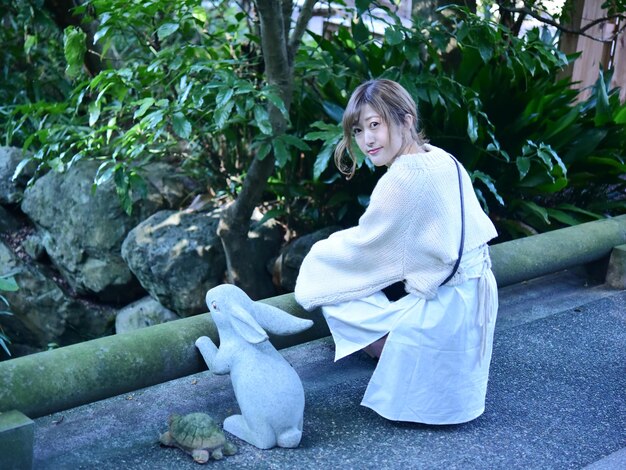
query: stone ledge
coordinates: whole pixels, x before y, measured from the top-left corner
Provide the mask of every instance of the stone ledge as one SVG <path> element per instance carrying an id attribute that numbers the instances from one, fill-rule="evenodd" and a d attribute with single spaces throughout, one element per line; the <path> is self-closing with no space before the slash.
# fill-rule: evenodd
<path id="1" fill-rule="evenodd" d="M 116 335 L 6 361 L 0 363 L 0 372 L 4 385 L 0 390 L 0 411 L 17 409 L 34 418 L 189 375 L 207 369 L 194 345 L 195 340 L 202 335 L 209 336 L 216 344 L 219 340 L 216 328 L 208 313 L 120 335 Z M 626 215 L 610 219 L 606 219 L 499 244 L 490 248 L 496 280 L 501 287 L 602 259 L 609 256 L 613 248 L 626 243 Z M 286 337 L 271 337 L 273 344 L 279 349 L 327 336 L 328 329 L 319 309 L 308 313 L 296 303 L 292 293 L 263 300 L 300 318 L 309 318 L 315 322 L 312 328 L 300 334 Z"/>
<path id="2" fill-rule="evenodd" d="M 12 411 L 0 412 L 0 468 L 9 470 L 14 469 L 18 470 L 31 469 L 33 462 L 34 422 L 22 413 L 13 409 Z"/>
<path id="3" fill-rule="evenodd" d="M 606 278 L 606 283 L 611 287 L 619 289 L 626 289 L 626 244 L 614 247 L 611 253 Z"/>

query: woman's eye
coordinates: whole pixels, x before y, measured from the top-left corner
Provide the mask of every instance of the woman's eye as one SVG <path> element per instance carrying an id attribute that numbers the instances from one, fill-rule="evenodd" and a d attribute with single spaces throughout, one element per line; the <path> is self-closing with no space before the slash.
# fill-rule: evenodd
<path id="1" fill-rule="evenodd" d="M 355 136 L 361 133 L 361 129 L 355 128 L 353 129 L 353 133 Z"/>
<path id="2" fill-rule="evenodd" d="M 373 121 L 375 122 L 371 122 L 370 127 L 372 128 L 376 128 L 379 124 L 380 123 Z"/>

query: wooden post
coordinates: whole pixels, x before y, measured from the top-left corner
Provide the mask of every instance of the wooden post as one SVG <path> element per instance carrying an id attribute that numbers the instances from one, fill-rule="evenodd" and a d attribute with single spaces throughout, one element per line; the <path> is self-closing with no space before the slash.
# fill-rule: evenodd
<path id="1" fill-rule="evenodd" d="M 626 34 L 623 30 L 616 39 L 612 58 L 613 78 L 612 76 L 611 86 L 613 87 L 620 86 L 620 99 L 622 103 L 626 102 Z M 623 21 L 615 26 L 620 27 L 626 20 L 622 20 Z"/>
<path id="2" fill-rule="evenodd" d="M 580 57 L 564 72 L 564 76 L 571 76 L 572 80 L 577 83 L 576 87 L 581 91 L 577 100 L 582 101 L 591 96 L 591 88 L 597 80 L 600 66 L 607 70 L 610 63 L 614 71 L 611 87 L 619 86 L 621 90 L 621 98 L 623 102 L 626 95 L 626 49 L 624 43 L 626 34 L 622 33 L 618 37 L 612 53 L 612 42 L 602 42 L 610 39 L 616 29 L 616 24 L 608 21 L 600 23 L 585 31 L 589 37 L 567 33 L 562 33 L 560 48 L 566 54 L 581 52 Z M 571 18 L 567 26 L 576 30 L 583 28 L 593 21 L 607 16 L 607 11 L 601 7 L 603 2 L 596 0 L 571 0 Z"/>

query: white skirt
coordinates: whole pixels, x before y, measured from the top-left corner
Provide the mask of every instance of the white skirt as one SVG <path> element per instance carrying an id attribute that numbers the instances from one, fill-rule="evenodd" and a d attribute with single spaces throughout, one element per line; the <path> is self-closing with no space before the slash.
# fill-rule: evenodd
<path id="1" fill-rule="evenodd" d="M 380 358 L 361 403 L 387 419 L 432 424 L 455 424 L 469 421 L 483 414 L 498 304 L 496 282 L 492 273 L 487 245 L 465 254 L 458 271 L 449 283 L 440 287 L 435 298 L 427 300 L 416 295 L 409 294 L 392 303 L 381 291 L 361 299 L 321 307 L 336 345 L 335 361 L 363 348 L 386 335 L 388 336 Z"/>

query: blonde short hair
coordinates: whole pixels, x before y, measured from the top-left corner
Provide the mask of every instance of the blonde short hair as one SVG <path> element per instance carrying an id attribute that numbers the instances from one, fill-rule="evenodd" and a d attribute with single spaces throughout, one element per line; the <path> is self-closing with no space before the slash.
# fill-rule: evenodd
<path id="1" fill-rule="evenodd" d="M 374 79 L 366 82 L 357 87 L 352 94 L 344 112 L 342 121 L 343 131 L 343 137 L 336 148 L 334 154 L 335 163 L 340 172 L 351 178 L 355 173 L 357 160 L 353 150 L 353 127 L 360 121 L 360 113 L 365 105 L 370 105 L 380 116 L 387 125 L 394 124 L 398 126 L 404 125 L 407 115 L 412 115 L 414 126 L 411 127 L 411 138 L 421 145 L 426 142 L 424 135 L 417 128 L 418 117 L 416 103 L 404 87 L 395 81 L 384 79 Z M 351 164 L 346 165 L 344 159 L 344 153 L 347 153 Z"/>

